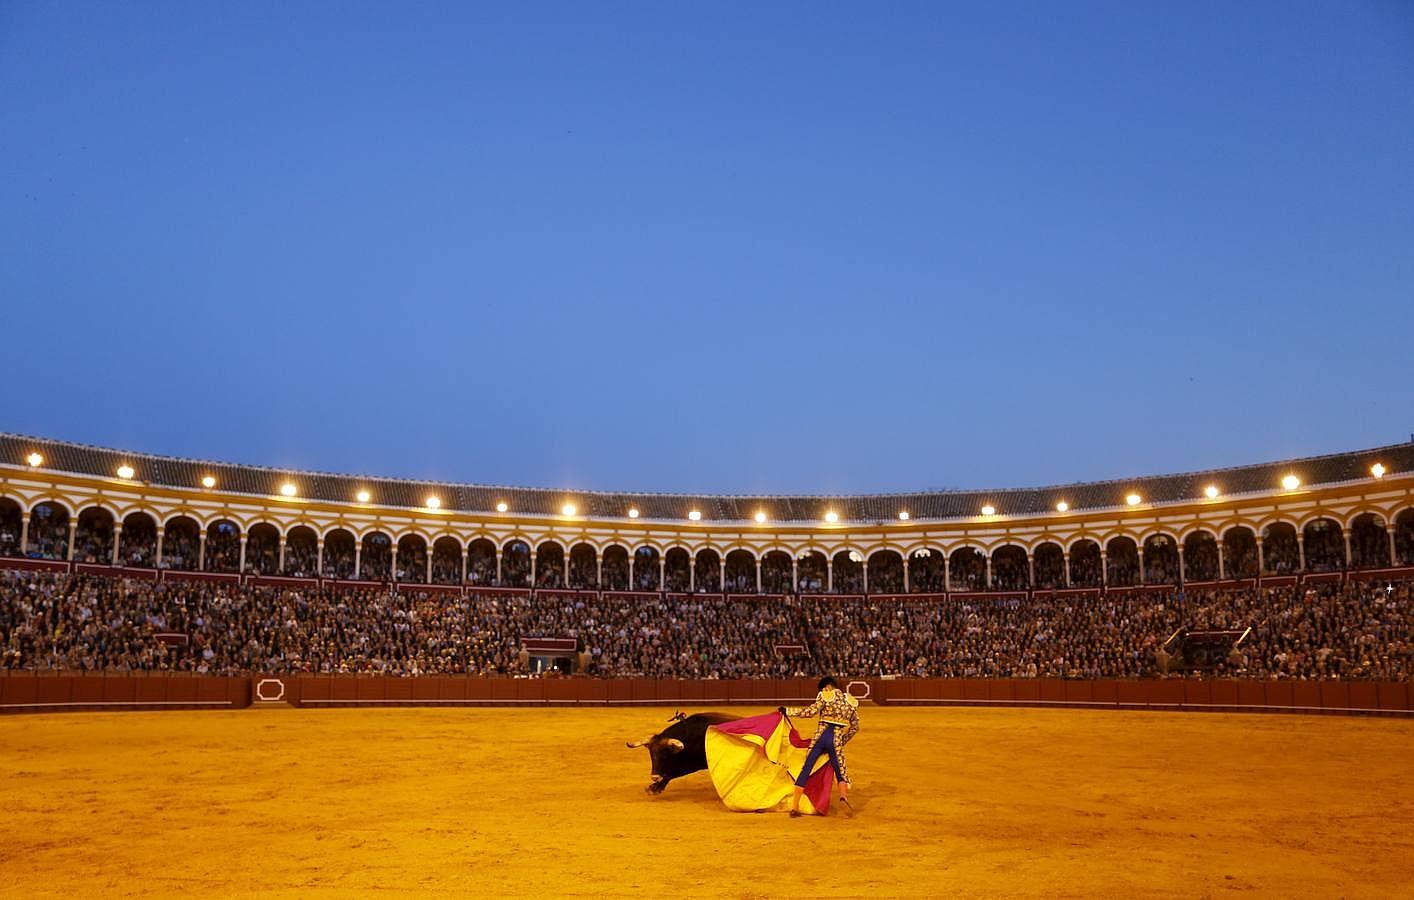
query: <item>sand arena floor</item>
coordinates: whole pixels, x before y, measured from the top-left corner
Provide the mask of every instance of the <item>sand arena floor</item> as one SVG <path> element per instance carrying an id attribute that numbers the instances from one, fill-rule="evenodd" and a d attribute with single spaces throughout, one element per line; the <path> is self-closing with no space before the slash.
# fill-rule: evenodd
<path id="1" fill-rule="evenodd" d="M 15 896 L 132 896 L 199 892 L 205 896 L 496 895 L 796 896 L 993 895 L 1096 896 L 1414 896 L 1414 720 L 1094 711 L 866 708 L 860 735 L 848 752 L 856 781 L 857 816 L 791 820 L 783 814 L 733 814 L 722 809 L 704 772 L 674 783 L 659 799 L 646 796 L 647 752 L 622 746 L 663 724 L 669 709 L 293 710 L 38 715 L 0 718 L 0 894 Z"/>

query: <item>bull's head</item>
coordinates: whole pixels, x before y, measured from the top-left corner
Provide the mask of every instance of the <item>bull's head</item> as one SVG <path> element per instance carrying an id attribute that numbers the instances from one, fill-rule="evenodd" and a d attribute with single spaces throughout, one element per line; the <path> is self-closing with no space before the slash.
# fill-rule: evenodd
<path id="1" fill-rule="evenodd" d="M 644 791 L 654 794 L 662 793 L 668 780 L 662 773 L 671 757 L 684 749 L 683 741 L 673 738 L 664 738 L 659 734 L 654 734 L 640 741 L 625 743 L 628 748 L 648 747 L 652 768 L 651 781 Z"/>

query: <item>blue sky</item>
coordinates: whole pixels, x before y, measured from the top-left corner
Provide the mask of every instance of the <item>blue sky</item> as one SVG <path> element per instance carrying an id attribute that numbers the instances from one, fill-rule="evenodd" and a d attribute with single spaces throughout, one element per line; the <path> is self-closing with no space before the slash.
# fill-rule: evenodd
<path id="1" fill-rule="evenodd" d="M 485 482 L 609 489 L 818 492 L 1027 485 L 1201 468 L 1398 442 L 1414 430 L 1414 8 L 1407 3 L 967 4 L 283 4 L 0 3 L 0 323 L 0 430 L 238 462 Z"/>

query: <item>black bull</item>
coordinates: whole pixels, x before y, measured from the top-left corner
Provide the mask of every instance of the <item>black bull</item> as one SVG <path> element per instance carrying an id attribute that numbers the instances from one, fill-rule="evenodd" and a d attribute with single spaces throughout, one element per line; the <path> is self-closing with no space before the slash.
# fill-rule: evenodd
<path id="1" fill-rule="evenodd" d="M 651 782 L 644 790 L 654 794 L 661 793 L 671 780 L 707 768 L 705 752 L 705 735 L 710 726 L 735 720 L 738 716 L 716 713 L 700 713 L 688 716 L 678 713 L 667 728 L 641 741 L 626 743 L 629 748 L 648 747 L 652 766 Z"/>

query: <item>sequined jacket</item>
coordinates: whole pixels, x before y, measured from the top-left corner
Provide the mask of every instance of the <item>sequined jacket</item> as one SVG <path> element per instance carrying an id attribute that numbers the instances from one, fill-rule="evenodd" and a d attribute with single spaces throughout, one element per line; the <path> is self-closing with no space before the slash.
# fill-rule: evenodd
<path id="1" fill-rule="evenodd" d="M 835 724 L 840 730 L 836 736 L 836 745 L 841 748 L 852 739 L 859 729 L 858 700 L 846 692 L 835 688 L 827 688 L 818 694 L 815 702 L 808 706 L 795 709 L 787 709 L 787 716 L 806 718 L 818 717 L 819 723 L 813 739 L 818 739 L 826 724 Z"/>

